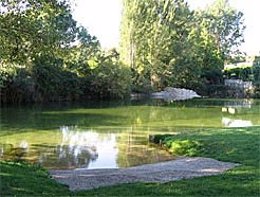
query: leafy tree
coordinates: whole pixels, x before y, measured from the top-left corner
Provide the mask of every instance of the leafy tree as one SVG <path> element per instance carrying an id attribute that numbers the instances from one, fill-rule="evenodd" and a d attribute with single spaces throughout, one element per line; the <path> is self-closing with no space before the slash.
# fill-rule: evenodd
<path id="1" fill-rule="evenodd" d="M 255 86 L 254 97 L 259 98 L 260 98 L 260 56 L 256 56 L 253 63 L 253 71 L 254 79 L 253 81 Z"/>
<path id="2" fill-rule="evenodd" d="M 132 68 L 134 75 L 134 85 L 138 86 L 140 83 L 143 85 L 150 81 L 152 87 L 158 89 L 171 85 L 175 86 L 192 88 L 201 87 L 204 83 L 208 84 L 221 83 L 222 79 L 221 71 L 226 60 L 235 54 L 238 45 L 243 41 L 243 28 L 242 13 L 238 12 L 229 6 L 228 1 L 218 0 L 210 7 L 206 10 L 194 12 L 190 10 L 188 4 L 182 0 L 178 1 L 170 0 L 154 0 L 136 1 L 124 0 L 124 5 L 121 28 L 121 50 L 122 60 Z"/>
<path id="3" fill-rule="evenodd" d="M 120 62 L 119 57 L 119 53 L 114 48 L 110 50 L 99 54 L 99 58 L 95 62 L 96 65 L 92 68 L 90 78 L 89 76 L 90 81 L 90 85 L 87 91 L 92 93 L 95 97 L 104 99 L 105 98 L 124 98 L 130 94 L 131 80 L 130 69 Z"/>
<path id="4" fill-rule="evenodd" d="M 144 77 L 135 77 L 136 79 L 145 78 L 150 81 L 152 86 L 157 87 L 165 86 L 168 82 L 168 78 L 171 74 L 171 68 L 169 67 L 169 63 L 176 55 L 178 58 L 177 51 L 182 44 L 182 41 L 185 40 L 186 32 L 185 26 L 186 28 L 188 26 L 191 14 L 186 3 L 182 1 L 161 0 L 157 1 L 152 0 L 140 1 L 132 1 L 124 0 L 124 7 L 121 33 L 122 37 L 121 44 L 122 52 L 121 50 L 122 60 L 127 60 L 126 63 L 128 63 L 136 74 Z"/>
<path id="5" fill-rule="evenodd" d="M 128 94 L 130 85 L 128 77 L 129 75 L 128 69 L 122 66 L 115 51 L 105 55 L 100 46 L 99 42 L 95 36 L 91 36 L 85 28 L 77 25 L 77 23 L 72 17 L 70 4 L 69 0 L 4 0 L 0 2 L 0 39 L 1 43 L 0 50 L 0 74 L 1 102 L 26 102 L 51 101 L 74 100 L 88 97 L 106 97 L 121 98 Z"/>
<path id="6" fill-rule="evenodd" d="M 260 56 L 256 56 L 254 59 L 253 64 L 253 69 L 254 79 L 254 83 L 259 85 L 260 87 Z"/>
<path id="7" fill-rule="evenodd" d="M 237 55 L 240 55 L 240 52 L 237 47 L 244 41 L 243 36 L 243 32 L 245 28 L 244 23 L 243 17 L 243 13 L 238 11 L 231 7 L 228 0 L 217 0 L 203 12 L 203 17 L 207 22 L 208 29 L 209 33 L 213 36 L 215 40 L 215 44 L 216 44 L 219 51 L 223 57 L 222 58 L 226 61 Z"/>
<path id="8" fill-rule="evenodd" d="M 65 0 L 61 1 L 55 1 L 41 0 L 37 1 L 21 0 L 1 0 L 0 33 L 0 40 L 3 41 L 1 47 L 1 57 L 7 61 L 17 62 L 18 64 L 24 63 L 29 64 L 27 63 L 44 54 L 58 55 L 61 49 L 69 46 L 75 40 L 76 30 L 76 21 L 73 20 L 68 3 Z"/>

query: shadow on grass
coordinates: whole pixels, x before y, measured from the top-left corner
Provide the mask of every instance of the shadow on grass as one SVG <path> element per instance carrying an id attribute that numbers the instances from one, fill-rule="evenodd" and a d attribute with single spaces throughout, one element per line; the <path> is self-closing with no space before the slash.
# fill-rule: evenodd
<path id="1" fill-rule="evenodd" d="M 25 164 L 25 163 L 1 162 L 0 163 L 0 170 L 1 168 L 0 175 L 1 176 L 0 192 L 1 196 L 13 196 L 17 195 L 22 196 L 69 196 L 69 191 L 67 187 L 57 183 L 53 180 L 49 178 L 48 172 L 44 170 L 38 166 Z"/>

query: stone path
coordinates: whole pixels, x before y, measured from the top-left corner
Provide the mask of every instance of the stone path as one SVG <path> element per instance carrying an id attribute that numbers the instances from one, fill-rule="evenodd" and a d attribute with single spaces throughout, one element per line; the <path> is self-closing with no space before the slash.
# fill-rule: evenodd
<path id="1" fill-rule="evenodd" d="M 87 190 L 105 186 L 117 185 L 123 183 L 146 182 L 158 182 L 162 183 L 172 181 L 183 179 L 189 179 L 195 177 L 217 175 L 238 165 L 233 163 L 223 162 L 208 158 L 195 157 L 195 158 L 184 157 L 179 159 L 170 161 L 152 164 L 147 164 L 139 166 L 127 168 L 113 169 L 96 169 L 90 170 L 86 169 L 64 170 L 51 170 L 50 173 L 54 179 L 63 184 L 69 185 L 70 190 Z"/>

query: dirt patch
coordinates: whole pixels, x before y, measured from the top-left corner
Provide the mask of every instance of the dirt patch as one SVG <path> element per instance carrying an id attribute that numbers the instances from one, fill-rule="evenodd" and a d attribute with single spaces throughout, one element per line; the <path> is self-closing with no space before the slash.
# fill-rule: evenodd
<path id="1" fill-rule="evenodd" d="M 90 170 L 86 169 L 64 170 L 51 170 L 50 173 L 54 179 L 61 183 L 69 186 L 70 190 L 87 190 L 106 186 L 110 186 L 124 183 L 145 182 L 157 182 L 161 183 L 183 179 L 189 179 L 194 177 L 209 176 L 216 175 L 224 172 L 238 165 L 233 163 L 223 162 L 208 158 L 203 158 L 199 157 L 193 158 L 186 157 L 180 159 L 152 164 L 148 164 L 134 167 L 127 168 L 113 169 L 98 169 Z"/>

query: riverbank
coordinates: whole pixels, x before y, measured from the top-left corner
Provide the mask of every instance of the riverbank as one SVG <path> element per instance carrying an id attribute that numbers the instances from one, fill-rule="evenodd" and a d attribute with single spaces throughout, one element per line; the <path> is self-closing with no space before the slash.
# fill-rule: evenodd
<path id="1" fill-rule="evenodd" d="M 134 183 L 138 182 L 147 183 L 163 183 L 185 179 L 191 179 L 196 177 L 211 176 L 220 174 L 239 165 L 240 164 L 236 164 L 228 162 L 221 162 L 213 159 L 196 157 L 183 157 L 175 160 L 151 164 L 147 164 L 133 167 L 117 169 L 96 169 L 90 170 L 86 169 L 66 170 L 51 170 L 50 173 L 54 179 L 61 183 L 69 186 L 70 190 L 74 191 L 77 190 L 88 190 L 101 187 L 117 185 L 125 183 Z"/>
<path id="2" fill-rule="evenodd" d="M 67 196 L 71 195 L 78 196 L 164 196 L 252 196 L 259 196 L 259 182 L 260 172 L 259 168 L 260 156 L 259 148 L 260 144 L 260 127 L 251 127 L 247 128 L 215 129 L 201 129 L 183 132 L 173 138 L 180 140 L 190 139 L 196 141 L 203 141 L 205 145 L 203 151 L 198 153 L 199 156 L 210 157 L 222 161 L 233 162 L 241 165 L 223 174 L 209 177 L 203 177 L 166 183 L 141 183 L 127 184 L 79 192 L 70 192 L 68 187 L 59 184 L 52 179 L 50 177 L 46 170 L 38 167 L 24 164 L 5 162 L 0 162 L 1 176 L 1 188 L 0 192 L 2 196 Z"/>

